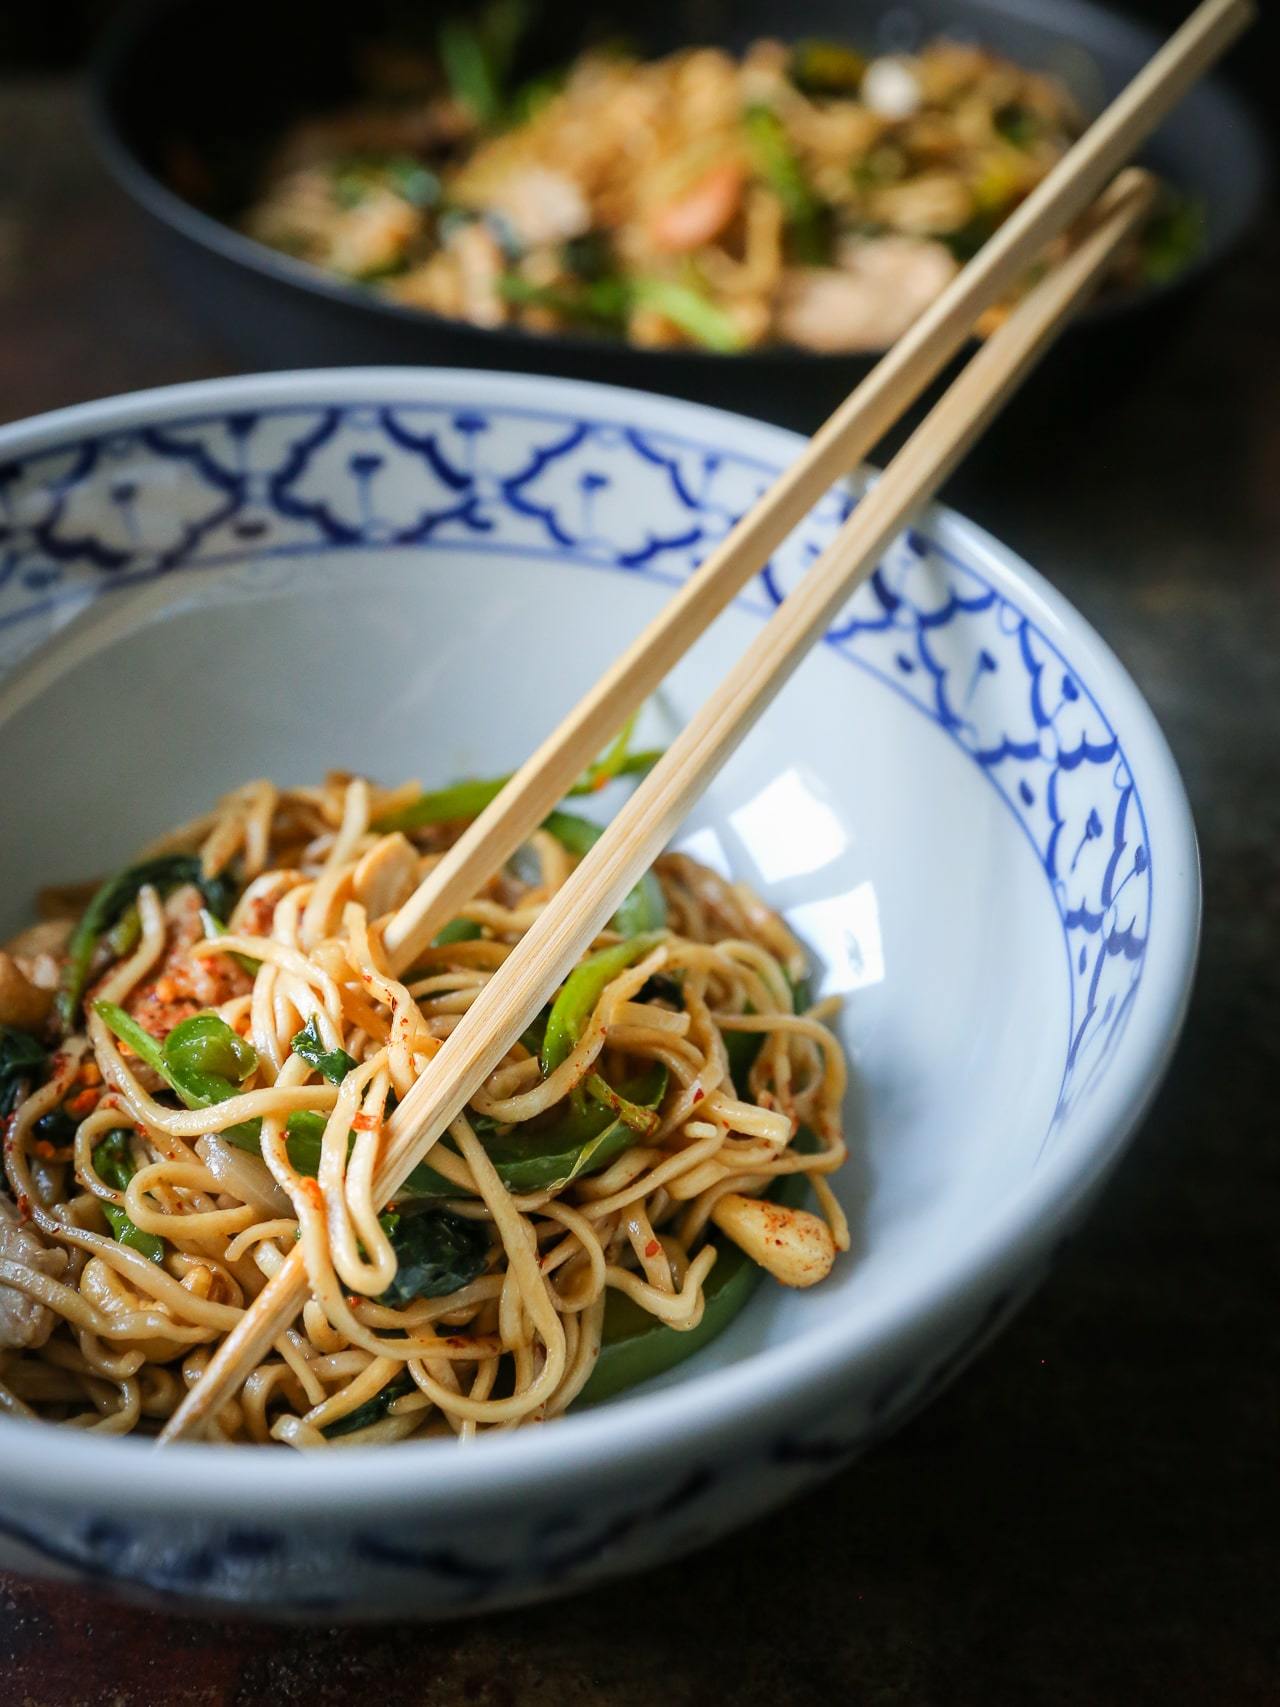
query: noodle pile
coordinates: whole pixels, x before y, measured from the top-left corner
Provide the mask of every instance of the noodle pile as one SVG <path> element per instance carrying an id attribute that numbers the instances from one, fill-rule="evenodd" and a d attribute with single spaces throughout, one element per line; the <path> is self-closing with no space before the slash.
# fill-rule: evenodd
<path id="1" fill-rule="evenodd" d="M 912 54 L 869 61 L 841 43 L 761 41 L 738 57 L 714 48 L 692 48 L 649 62 L 620 51 L 583 52 L 560 77 L 542 78 L 496 103 L 497 69 L 479 89 L 451 70 L 449 51 L 411 99 L 403 92 L 295 126 L 270 164 L 243 227 L 259 240 L 412 305 L 480 325 L 605 332 L 644 346 L 696 346 L 729 351 L 780 342 L 822 351 L 882 349 L 892 343 L 1067 150 L 1083 121 L 1062 84 L 974 46 L 938 39 Z M 483 14 L 467 62 L 485 63 Z"/>
<path id="2" fill-rule="evenodd" d="M 286 790 L 255 780 L 144 854 L 143 862 L 95 896 L 46 893 L 47 917 L 0 953 L 0 1078 L 9 1089 L 3 1165 L 12 1202 L 0 1195 L 0 1410 L 107 1433 L 156 1432 L 299 1239 L 311 1289 L 305 1307 L 209 1428 L 213 1439 L 310 1447 L 508 1429 L 559 1415 L 589 1386 L 618 1310 L 664 1326 L 668 1348 L 700 1325 L 717 1267 L 752 1256 L 793 1285 L 819 1279 L 849 1235 L 825 1177 L 841 1164 L 842 1051 L 803 992 L 804 955 L 779 918 L 752 894 L 680 854 L 667 854 L 619 913 L 535 1027 L 510 1052 L 383 1215 L 370 1189 L 387 1118 L 575 865 L 590 827 L 559 813 L 399 978 L 381 944 L 386 922 L 464 825 L 421 810 L 418 784 L 387 791 L 360 777 L 332 776 L 323 787 Z M 809 1181 L 823 1217 L 768 1200 L 775 1186 Z"/>

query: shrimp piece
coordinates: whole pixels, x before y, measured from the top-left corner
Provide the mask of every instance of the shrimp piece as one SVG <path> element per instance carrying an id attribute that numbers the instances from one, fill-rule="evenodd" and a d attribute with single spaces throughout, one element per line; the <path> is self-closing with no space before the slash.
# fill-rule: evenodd
<path id="1" fill-rule="evenodd" d="M 741 208 L 746 174 L 740 161 L 727 160 L 714 166 L 684 192 L 659 207 L 651 217 L 649 226 L 650 238 L 655 248 L 667 253 L 687 253 L 713 241 L 725 229 Z"/>

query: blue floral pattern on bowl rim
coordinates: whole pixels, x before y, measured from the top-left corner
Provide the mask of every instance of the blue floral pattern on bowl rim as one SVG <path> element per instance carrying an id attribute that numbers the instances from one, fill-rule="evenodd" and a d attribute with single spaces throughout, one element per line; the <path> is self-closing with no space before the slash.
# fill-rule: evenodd
<path id="1" fill-rule="evenodd" d="M 188 414 L 86 437 L 0 464 L 0 671 L 16 662 L 58 623 L 106 592 L 169 575 L 328 552 L 413 549 L 515 554 L 679 584 L 777 474 L 777 465 L 686 435 L 557 410 L 434 402 L 292 404 Z M 980 767 L 1024 832 L 1049 883 L 1061 925 L 1069 983 L 1069 1020 L 1055 1124 L 1097 1078 L 1116 1047 L 1140 985 L 1151 917 L 1153 875 L 1142 803 L 1114 729 L 1093 694 L 1030 615 L 921 525 L 901 538 L 826 636 L 827 646 L 910 702 Z M 767 615 L 825 544 L 857 499 L 839 487 L 827 495 L 740 601 Z M 413 503 L 396 502 L 386 473 L 394 462 L 411 464 Z M 609 506 L 621 462 L 631 491 L 642 480 L 646 503 Z M 1008 727 L 1008 692 L 983 692 L 1011 673 L 1019 680 L 1021 720 Z M 501 453 L 491 429 L 501 419 Z M 944 643 L 963 629 L 963 646 Z"/>
<path id="2" fill-rule="evenodd" d="M 600 392 L 600 406 L 554 409 L 475 400 L 469 375 L 435 376 L 432 400 L 336 401 L 324 396 L 244 407 L 174 406 L 88 434 L 70 431 L 0 465 L 0 677 L 101 594 L 167 577 L 242 566 L 251 583 L 318 553 L 403 549 L 508 554 L 678 585 L 778 472 L 779 461 L 722 447 L 713 436 L 628 423 L 624 394 Z M 598 1509 L 551 1492 L 467 1539 L 421 1535 L 422 1512 L 373 1530 L 358 1515 L 301 1537 L 265 1506 L 223 1516 L 133 1515 L 111 1500 L 51 1510 L 14 1485 L 0 1535 L 55 1568 L 126 1584 L 158 1606 L 225 1607 L 331 1617 L 354 1606 L 367 1615 L 455 1612 L 538 1597 L 688 1549 L 759 1507 L 761 1484 L 776 1498 L 833 1471 L 930 1399 L 1000 1327 L 1038 1281 L 1053 1255 L 1047 1247 L 992 1266 L 967 1297 L 860 1371 L 824 1410 L 760 1418 L 730 1458 L 701 1446 L 648 1481 L 610 1486 Z M 1132 1010 L 1145 963 L 1152 904 L 1152 866 L 1143 807 L 1115 730 L 1092 692 L 1035 617 L 926 521 L 898 541 L 825 638 L 833 652 L 908 702 L 976 765 L 1018 823 L 1049 886 L 1061 928 L 1071 998 L 1058 1105 L 1044 1140 L 1101 1078 Z M 829 492 L 739 602 L 766 618 L 852 509 L 856 487 Z M 1100 1176 L 1068 1206 L 1056 1237 L 1083 1214 Z M 644 501 L 612 502 L 620 473 Z M 387 480 L 396 461 L 411 467 L 412 481 Z"/>

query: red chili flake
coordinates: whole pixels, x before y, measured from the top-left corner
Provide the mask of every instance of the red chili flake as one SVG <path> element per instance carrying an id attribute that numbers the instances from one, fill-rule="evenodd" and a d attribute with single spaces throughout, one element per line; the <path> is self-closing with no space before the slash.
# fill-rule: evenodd
<path id="1" fill-rule="evenodd" d="M 705 1097 L 705 1092 L 700 1085 L 695 1090 L 693 1100 L 694 1105 Z"/>
<path id="2" fill-rule="evenodd" d="M 352 1120 L 352 1125 L 354 1129 L 365 1132 L 376 1131 L 382 1123 L 377 1115 L 360 1113 L 354 1116 Z"/>
<path id="3" fill-rule="evenodd" d="M 458 1336 L 449 1336 L 446 1342 L 452 1348 L 464 1349 L 470 1344 L 466 1338 Z"/>
<path id="4" fill-rule="evenodd" d="M 659 1240 L 655 1237 L 650 1240 L 645 1246 L 644 1255 L 648 1258 L 656 1257 L 660 1252 L 662 1248 Z"/>
<path id="5" fill-rule="evenodd" d="M 58 1153 L 56 1146 L 46 1140 L 36 1140 L 31 1146 L 33 1152 L 42 1158 L 48 1160 L 55 1159 Z"/>
<path id="6" fill-rule="evenodd" d="M 24 1192 L 20 1192 L 17 1199 L 17 1206 L 19 1211 L 20 1219 L 24 1221 L 31 1219 L 32 1211 L 29 1196 Z"/>
<path id="7" fill-rule="evenodd" d="M 100 1095 L 95 1089 L 87 1088 L 68 1100 L 65 1106 L 71 1114 L 83 1119 L 97 1107 Z"/>

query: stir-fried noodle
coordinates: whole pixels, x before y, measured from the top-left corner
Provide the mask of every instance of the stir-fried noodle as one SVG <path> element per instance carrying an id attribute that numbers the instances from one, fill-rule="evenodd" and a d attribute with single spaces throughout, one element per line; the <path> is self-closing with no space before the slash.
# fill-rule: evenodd
<path id="1" fill-rule="evenodd" d="M 156 1431 L 299 1239 L 311 1289 L 307 1305 L 213 1422 L 213 1438 L 309 1447 L 509 1428 L 556 1416 L 601 1383 L 617 1345 L 643 1350 L 629 1378 L 667 1365 L 741 1299 L 753 1261 L 791 1285 L 820 1280 L 849 1236 L 826 1177 L 842 1163 L 843 1053 L 806 994 L 804 954 L 779 918 L 754 895 L 680 854 L 664 855 L 548 1006 L 382 1213 L 371 1188 L 386 1120 L 591 842 L 592 826 L 560 812 L 399 977 L 381 941 L 386 923 L 481 804 L 467 785 L 432 796 L 343 775 L 311 790 L 249 782 L 96 892 L 48 892 L 44 918 L 0 953 L 0 1098 L 9 1199 L 0 1196 L 0 1409 L 109 1433 Z M 821 1217 L 786 1201 L 808 1181 Z"/>
<path id="2" fill-rule="evenodd" d="M 294 124 L 269 161 L 242 225 L 253 237 L 402 303 L 486 327 L 601 334 L 649 347 L 696 347 L 729 352 L 780 342 L 824 352 L 879 350 L 891 345 L 1068 150 L 1084 120 L 1062 82 L 971 44 L 938 38 L 913 53 L 868 58 L 843 43 L 756 41 L 742 54 L 695 46 L 649 61 L 621 48 L 587 50 L 562 69 L 514 83 L 509 0 L 495 4 L 444 24 L 435 54 L 381 53 L 365 99 Z M 1129 286 L 1176 273 L 1200 241 L 1196 211 L 1168 190 L 1159 216 L 1122 265 Z"/>

